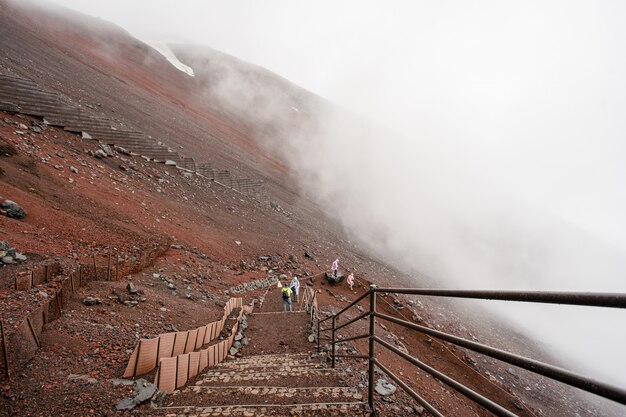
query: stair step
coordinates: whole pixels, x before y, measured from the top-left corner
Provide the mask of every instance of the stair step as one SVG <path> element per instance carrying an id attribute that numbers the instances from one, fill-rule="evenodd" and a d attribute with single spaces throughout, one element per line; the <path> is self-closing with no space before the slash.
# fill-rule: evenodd
<path id="1" fill-rule="evenodd" d="M 340 387 L 301 387 L 297 388 L 287 387 L 267 387 L 263 386 L 251 387 L 219 387 L 193 386 L 184 390 L 175 392 L 168 398 L 173 403 L 185 406 L 200 406 L 204 407 L 225 406 L 234 404 L 251 405 L 262 405 L 292 403 L 341 402 L 359 401 L 363 400 L 363 395 L 354 388 Z"/>
<path id="2" fill-rule="evenodd" d="M 325 385 L 337 384 L 340 377 L 345 376 L 345 372 L 339 370 L 327 368 L 321 369 L 301 369 L 295 368 L 288 371 L 283 370 L 275 371 L 241 371 L 233 370 L 222 372 L 207 372 L 196 381 L 195 386 L 212 386 L 228 384 L 231 385 L 239 385 L 260 386 L 279 383 L 284 385 L 289 380 L 289 386 L 298 387 L 312 386 L 323 381 Z"/>
<path id="3" fill-rule="evenodd" d="M 292 364 L 248 364 L 225 366 L 220 365 L 218 368 L 211 368 L 210 372 L 228 372 L 232 371 L 253 373 L 256 372 L 290 372 L 294 370 L 330 369 L 320 364 L 311 364 L 296 363 Z"/>
<path id="4" fill-rule="evenodd" d="M 157 410 L 165 411 L 167 417 L 183 417 L 196 416 L 200 417 L 219 416 L 247 417 L 284 416 L 312 417 L 345 416 L 364 417 L 368 416 L 366 405 L 362 402 L 331 402 L 329 403 L 291 404 L 287 405 L 238 405 L 211 407 L 163 407 Z"/>

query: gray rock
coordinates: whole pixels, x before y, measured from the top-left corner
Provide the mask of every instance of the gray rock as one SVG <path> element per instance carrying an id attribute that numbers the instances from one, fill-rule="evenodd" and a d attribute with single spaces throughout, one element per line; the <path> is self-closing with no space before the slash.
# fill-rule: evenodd
<path id="1" fill-rule="evenodd" d="M 138 292 L 138 290 L 136 286 L 132 283 L 128 283 L 127 286 L 127 290 L 129 294 L 137 294 Z"/>
<path id="2" fill-rule="evenodd" d="M 111 379 L 113 380 L 109 380 L 113 383 L 114 386 L 120 386 L 120 385 L 124 386 L 133 385 L 135 381 L 126 379 Z"/>
<path id="3" fill-rule="evenodd" d="M 248 339 L 245 335 L 241 341 L 242 346 L 247 346 L 248 344 Z"/>
<path id="4" fill-rule="evenodd" d="M 125 155 L 130 156 L 131 154 L 128 150 L 120 146 L 115 145 L 114 148 L 115 151 L 121 154 Z"/>
<path id="5" fill-rule="evenodd" d="M 138 404 L 143 402 L 151 398 L 157 390 L 157 387 L 153 384 L 149 382 L 144 379 L 140 379 L 136 381 L 134 394 L 135 396 L 135 400 Z"/>
<path id="6" fill-rule="evenodd" d="M 86 305 L 89 306 L 97 305 L 101 304 L 101 300 L 98 298 L 89 296 L 89 297 L 84 298 L 82 302 Z"/>
<path id="7" fill-rule="evenodd" d="M 10 200 L 5 200 L 0 206 L 4 214 L 8 217 L 17 219 L 21 220 L 27 215 L 26 211 L 16 203 Z"/>
<path id="8" fill-rule="evenodd" d="M 235 355 L 238 353 L 238 349 L 234 347 L 231 347 L 229 351 L 230 355 L 234 356 Z"/>
<path id="9" fill-rule="evenodd" d="M 163 163 L 167 166 L 175 166 L 178 164 L 175 161 L 171 160 L 167 160 Z"/>
<path id="10" fill-rule="evenodd" d="M 383 379 L 378 379 L 375 386 L 375 391 L 381 395 L 384 396 L 392 395 L 396 390 L 396 386 L 390 383 L 387 380 Z"/>
<path id="11" fill-rule="evenodd" d="M 101 144 L 100 146 L 102 150 L 106 153 L 106 155 L 110 157 L 114 156 L 114 154 L 112 148 L 107 144 Z"/>
<path id="12" fill-rule="evenodd" d="M 100 149 L 98 149 L 94 154 L 95 157 L 101 159 L 106 158 L 107 156 L 106 152 Z"/>
<path id="13" fill-rule="evenodd" d="M 95 384 L 98 382 L 96 378 L 91 377 L 88 375 L 81 375 L 71 374 L 67 377 L 69 381 L 78 382 L 82 382 L 86 384 Z"/>
<path id="14" fill-rule="evenodd" d="M 9 250 L 10 246 L 9 242 L 5 240 L 6 241 L 0 241 L 0 250 L 6 251 Z"/>
<path id="15" fill-rule="evenodd" d="M 182 249 L 182 245 L 178 244 L 171 244 L 170 248 L 171 247 L 173 249 L 178 249 L 178 250 Z"/>
<path id="16" fill-rule="evenodd" d="M 314 341 L 315 343 L 315 336 L 314 334 L 310 334 L 308 337 L 309 342 L 313 343 Z"/>
<path id="17" fill-rule="evenodd" d="M 11 264 L 15 263 L 14 258 L 10 256 L 6 256 L 2 258 L 2 263 L 7 264 Z"/>
<path id="18" fill-rule="evenodd" d="M 27 260 L 28 259 L 27 256 L 24 255 L 20 253 L 16 253 L 14 259 L 19 262 L 23 262 Z"/>
<path id="19" fill-rule="evenodd" d="M 235 341 L 239 341 L 243 339 L 243 336 L 241 332 L 239 332 L 235 337 L 234 341 L 235 339 Z"/>
<path id="20" fill-rule="evenodd" d="M 83 131 L 82 133 L 81 131 L 81 135 L 82 139 L 89 140 L 93 140 L 93 137 L 88 133 Z"/>
<path id="21" fill-rule="evenodd" d="M 77 168 L 73 166 L 70 166 L 70 171 L 73 173 L 78 174 L 79 172 Z"/>
<path id="22" fill-rule="evenodd" d="M 115 406 L 117 410 L 131 410 L 136 407 L 137 404 L 135 402 L 133 398 L 127 397 L 120 401 Z"/>
<path id="23" fill-rule="evenodd" d="M 233 344 L 233 347 L 236 349 L 240 349 L 242 345 L 241 346 L 241 342 L 237 341 L 236 340 Z"/>
<path id="24" fill-rule="evenodd" d="M 414 412 L 418 415 L 422 415 L 425 411 L 424 407 L 423 407 L 420 405 L 415 405 L 413 408 Z"/>
<path id="25" fill-rule="evenodd" d="M 133 394 L 133 398 L 128 397 L 123 399 L 119 402 L 115 406 L 117 410 L 132 410 L 138 405 L 153 397 L 153 395 L 157 392 L 157 388 L 154 384 L 150 383 L 144 379 L 140 379 L 135 382 Z"/>

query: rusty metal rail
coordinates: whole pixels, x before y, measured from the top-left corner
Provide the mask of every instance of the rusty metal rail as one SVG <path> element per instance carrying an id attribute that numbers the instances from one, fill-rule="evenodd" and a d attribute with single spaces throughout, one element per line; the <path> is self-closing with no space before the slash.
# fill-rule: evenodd
<path id="1" fill-rule="evenodd" d="M 330 353 L 333 367 L 335 367 L 335 358 L 355 358 L 368 359 L 368 402 L 370 409 L 374 412 L 374 371 L 375 365 L 391 378 L 409 395 L 433 415 L 444 417 L 438 410 L 380 362 L 376 355 L 376 346 L 381 346 L 431 375 L 491 412 L 498 416 L 515 417 L 516 414 L 405 352 L 388 343 L 376 335 L 375 329 L 376 319 L 387 321 L 422 333 L 490 357 L 614 401 L 626 405 L 626 389 L 619 387 L 549 364 L 423 326 L 385 314 L 377 312 L 376 293 L 414 295 L 522 302 L 542 303 L 626 309 L 626 294 L 614 293 L 568 292 L 451 290 L 429 289 L 378 288 L 373 284 L 368 291 L 337 313 L 317 321 L 317 348 L 320 352 L 320 333 L 330 331 Z M 335 346 L 339 343 L 356 340 L 369 338 L 368 355 L 348 355 L 335 353 Z M 337 337 L 337 331 L 366 318 L 369 318 L 369 333 L 343 339 Z M 369 310 L 338 325 L 339 318 L 347 311 L 369 296 Z M 322 324 L 328 321 L 332 322 L 330 327 L 322 328 Z"/>

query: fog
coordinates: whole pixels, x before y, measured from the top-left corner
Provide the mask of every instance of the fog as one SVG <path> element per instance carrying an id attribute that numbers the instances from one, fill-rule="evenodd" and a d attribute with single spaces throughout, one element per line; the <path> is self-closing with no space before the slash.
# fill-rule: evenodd
<path id="1" fill-rule="evenodd" d="M 321 203 L 344 224 L 350 236 L 366 242 L 406 269 L 432 277 L 437 286 L 457 288 L 540 289 L 626 292 L 626 163 L 626 2 L 525 1 L 514 4 L 492 1 L 389 2 L 357 1 L 330 2 L 252 1 L 209 2 L 101 1 L 57 0 L 61 4 L 117 23 L 145 41 L 199 42 L 271 70 L 334 103 L 333 111 L 314 115 L 319 123 L 314 130 L 294 130 L 269 141 L 300 176 L 303 192 Z M 571 365 L 583 372 L 626 386 L 626 364 L 621 355 L 626 338 L 624 311 L 498 304 L 497 311 L 523 327 L 538 326 L 532 333 L 573 359 Z M 280 118 L 293 110 L 278 103 L 262 118 Z"/>

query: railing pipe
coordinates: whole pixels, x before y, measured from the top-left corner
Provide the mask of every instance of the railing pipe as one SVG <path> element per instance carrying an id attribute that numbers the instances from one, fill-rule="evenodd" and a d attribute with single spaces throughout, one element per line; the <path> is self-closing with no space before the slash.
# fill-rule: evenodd
<path id="1" fill-rule="evenodd" d="M 332 317 L 332 333 L 331 350 L 332 368 L 335 368 L 335 331 L 336 319 L 336 315 Z"/>
<path id="2" fill-rule="evenodd" d="M 342 328 L 351 324 L 366 317 L 370 315 L 370 313 L 371 312 L 367 311 L 358 316 L 336 327 L 336 329 L 337 331 Z"/>
<path id="3" fill-rule="evenodd" d="M 444 374 L 431 367 L 417 359 L 405 353 L 388 343 L 378 337 L 374 337 L 375 341 L 418 367 L 459 392 L 498 416 L 505 417 L 519 417 L 503 407 Z"/>
<path id="4" fill-rule="evenodd" d="M 368 404 L 372 413 L 374 410 L 374 382 L 375 360 L 375 325 L 376 303 L 376 285 L 372 284 L 368 293 L 370 297 L 369 308 L 369 338 L 368 361 Z"/>
<path id="5" fill-rule="evenodd" d="M 584 292 L 555 292 L 533 291 L 505 291 L 483 290 L 457 290 L 435 289 L 414 289 L 392 288 L 377 288 L 375 292 L 382 292 L 411 295 L 417 295 L 460 298 L 482 299 L 527 302 L 559 304 L 601 307 L 626 308 L 626 293 L 606 293 Z"/>
<path id="6" fill-rule="evenodd" d="M 367 334 L 355 336 L 347 338 L 339 339 L 339 338 L 334 341 L 333 343 L 337 344 L 339 343 L 357 340 L 368 338 L 369 338 L 369 333 L 367 333 Z"/>
<path id="7" fill-rule="evenodd" d="M 320 322 L 318 318 L 317 325 L 317 352 L 320 353 Z"/>
<path id="8" fill-rule="evenodd" d="M 340 315 L 353 306 L 371 294 L 369 292 L 365 292 L 364 294 L 359 297 L 347 306 L 341 310 L 337 313 L 322 320 L 322 322 L 323 322 L 333 317 L 339 316 Z"/>
<path id="9" fill-rule="evenodd" d="M 355 359 L 367 359 L 370 357 L 367 355 L 358 355 L 342 354 L 338 354 L 335 356 L 339 357 Z"/>
<path id="10" fill-rule="evenodd" d="M 384 314 L 376 313 L 376 317 L 392 322 L 474 351 L 503 361 L 547 377 L 618 402 L 622 404 L 626 404 L 626 390 L 593 379 L 559 367 L 521 356 L 459 337 L 422 326 Z"/>
<path id="11" fill-rule="evenodd" d="M 431 414 L 436 417 L 446 417 L 442 414 L 422 397 L 418 394 L 405 383 L 401 380 L 387 368 L 378 361 L 379 360 L 374 359 L 375 365 L 379 367 L 385 374 L 395 382 L 408 394 L 419 403 Z"/>

